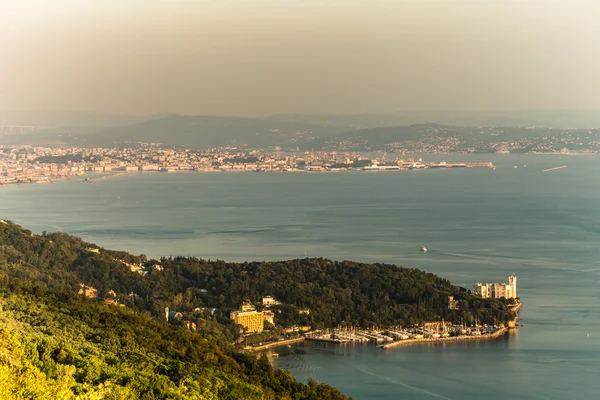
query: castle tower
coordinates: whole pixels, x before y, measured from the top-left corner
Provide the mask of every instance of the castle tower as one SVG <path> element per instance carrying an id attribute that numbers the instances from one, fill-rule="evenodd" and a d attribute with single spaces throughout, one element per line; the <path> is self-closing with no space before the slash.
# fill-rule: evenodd
<path id="1" fill-rule="evenodd" d="M 517 296 L 517 278 L 515 274 L 514 273 L 510 276 L 509 277 L 509 285 L 511 286 L 512 290 L 512 294 L 513 298 L 516 298 Z"/>

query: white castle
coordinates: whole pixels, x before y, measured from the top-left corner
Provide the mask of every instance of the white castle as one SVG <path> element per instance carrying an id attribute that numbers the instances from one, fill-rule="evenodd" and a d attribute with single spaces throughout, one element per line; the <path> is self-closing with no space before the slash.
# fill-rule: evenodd
<path id="1" fill-rule="evenodd" d="M 472 285 L 472 293 L 480 296 L 483 298 L 498 298 L 498 299 L 503 297 L 508 299 L 517 297 L 517 278 L 514 274 L 508 277 L 508 283 L 476 283 Z"/>

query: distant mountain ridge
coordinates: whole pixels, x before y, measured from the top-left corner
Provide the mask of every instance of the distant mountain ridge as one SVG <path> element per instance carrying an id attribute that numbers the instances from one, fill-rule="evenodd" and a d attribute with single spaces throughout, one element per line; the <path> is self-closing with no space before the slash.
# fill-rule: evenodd
<path id="1" fill-rule="evenodd" d="M 268 118 L 256 118 L 225 116 L 187 115 L 164 115 L 124 125 L 105 127 L 100 126 L 62 127 L 40 131 L 7 129 L 0 132 L 0 144 L 11 145 L 21 144 L 90 147 L 135 147 L 143 143 L 158 143 L 168 147 L 182 147 L 194 149 L 221 148 L 250 149 L 272 149 L 279 146 L 281 150 L 376 151 L 453 152 L 492 152 L 509 150 L 518 152 L 570 150 L 596 152 L 600 151 L 600 129 L 573 129 L 531 126 L 491 125 L 462 125 L 427 121 L 416 123 L 394 123 L 399 120 L 407 121 L 416 119 L 406 114 L 394 114 L 369 114 L 349 116 L 321 115 L 314 116 L 300 115 L 276 116 Z M 577 115 L 566 113 L 572 117 Z M 598 122 L 600 127 L 600 112 Z"/>
<path id="2" fill-rule="evenodd" d="M 287 149 L 304 148 L 306 144 L 322 137 L 330 137 L 349 128 L 345 126 L 330 126 L 252 118 L 239 117 L 171 115 L 165 117 L 154 119 L 131 125 L 107 128 L 87 135 L 67 139 L 68 143 L 81 145 L 108 146 L 137 142 L 162 143 L 173 146 L 183 146 L 193 148 L 209 148 L 229 146 L 243 148 L 267 148 L 277 146 Z"/>
<path id="3" fill-rule="evenodd" d="M 528 152 L 557 152 L 565 150 L 575 152 L 600 152 L 600 129 L 562 129 L 527 127 L 482 127 L 443 125 L 431 123 L 403 126 L 393 126 L 351 130 L 333 137 L 317 139 L 309 145 L 314 148 L 331 151 L 395 151 L 424 153 L 479 152 L 485 153 L 510 151 L 523 153 Z"/>

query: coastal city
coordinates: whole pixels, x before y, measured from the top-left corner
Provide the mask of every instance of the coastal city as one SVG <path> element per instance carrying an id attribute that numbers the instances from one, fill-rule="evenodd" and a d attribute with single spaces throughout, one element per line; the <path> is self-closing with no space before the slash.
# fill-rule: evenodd
<path id="1" fill-rule="evenodd" d="M 384 151 L 378 159 L 355 153 L 320 152 L 284 153 L 277 149 L 273 153 L 262 150 L 243 151 L 223 149 L 196 151 L 189 149 L 167 149 L 147 144 L 136 148 L 83 148 L 75 147 L 61 148 L 22 146 L 0 146 L 0 185 L 24 183 L 45 183 L 57 180 L 86 176 L 86 180 L 92 180 L 101 175 L 105 176 L 140 171 L 172 172 L 187 171 L 211 172 L 301 172 L 370 171 L 392 171 L 437 168 L 495 168 L 491 162 L 426 162 L 421 159 L 407 158 L 390 158 Z"/>

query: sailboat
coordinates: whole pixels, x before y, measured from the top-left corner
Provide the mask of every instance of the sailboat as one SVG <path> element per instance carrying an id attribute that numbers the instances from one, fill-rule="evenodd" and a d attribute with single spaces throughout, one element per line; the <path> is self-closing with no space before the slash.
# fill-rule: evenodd
<path id="1" fill-rule="evenodd" d="M 443 331 L 441 335 L 442 338 L 446 338 L 450 336 L 451 335 L 447 332 L 446 327 L 444 320 L 443 318 L 442 321 Z"/>
<path id="2" fill-rule="evenodd" d="M 479 329 L 479 326 L 476 318 L 475 325 L 476 329 L 473 333 L 472 331 L 472 335 L 479 336 L 481 335 L 481 333 Z"/>
<path id="3" fill-rule="evenodd" d="M 464 319 L 462 322 L 462 326 L 460 332 L 460 334 L 465 335 L 468 333 L 468 332 L 464 325 Z"/>

